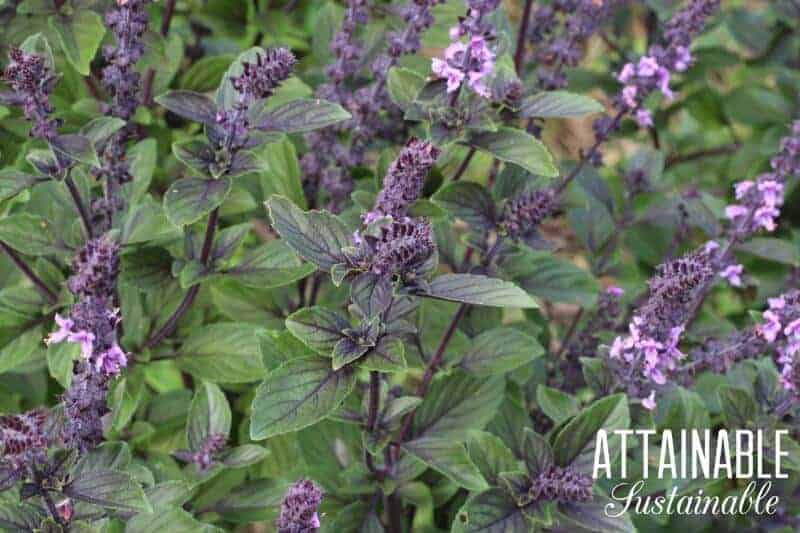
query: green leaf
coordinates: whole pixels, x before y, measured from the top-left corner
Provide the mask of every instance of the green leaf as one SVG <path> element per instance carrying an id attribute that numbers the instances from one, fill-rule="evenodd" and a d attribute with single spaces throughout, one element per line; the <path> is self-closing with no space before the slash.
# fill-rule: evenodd
<path id="1" fill-rule="evenodd" d="M 186 429 L 187 441 L 191 450 L 196 451 L 200 450 L 207 439 L 214 435 L 221 434 L 228 437 L 231 427 L 231 408 L 223 392 L 215 383 L 202 382 L 195 392 L 189 411 Z"/>
<path id="2" fill-rule="evenodd" d="M 570 465 L 581 472 L 592 474 L 597 432 L 604 428 L 608 433 L 609 454 L 612 463 L 616 460 L 621 450 L 619 437 L 612 432 L 618 429 L 627 429 L 631 423 L 626 395 L 622 394 L 617 394 L 599 400 L 593 403 L 560 430 L 554 441 L 553 447 L 557 465 L 562 466 Z"/>
<path id="3" fill-rule="evenodd" d="M 332 355 L 332 369 L 339 370 L 363 356 L 369 350 L 369 346 L 362 346 L 358 344 L 352 339 L 348 337 L 345 337 L 336 343 Z"/>
<path id="4" fill-rule="evenodd" d="M 467 437 L 466 432 L 470 429 L 482 429 L 494 416 L 503 398 L 504 384 L 503 379 L 492 379 L 480 380 L 464 374 L 457 373 L 435 382 L 419 407 L 414 418 L 413 433 L 415 438 L 426 436 L 462 440 Z"/>
<path id="5" fill-rule="evenodd" d="M 156 102 L 170 111 L 184 118 L 210 126 L 216 125 L 217 106 L 209 97 L 203 94 L 191 91 L 170 91 L 155 98 Z"/>
<path id="6" fill-rule="evenodd" d="M 302 262 L 292 249 L 284 241 L 275 240 L 249 250 L 239 263 L 221 271 L 226 276 L 233 277 L 240 283 L 246 286 L 264 289 L 282 287 L 304 278 L 316 271 L 315 265 Z"/>
<path id="7" fill-rule="evenodd" d="M 425 291 L 418 295 L 439 299 L 479 305 L 502 307 L 538 308 L 537 303 L 524 291 L 512 283 L 499 279 L 480 275 L 464 274 L 443 274 L 433 279 Z"/>
<path id="8" fill-rule="evenodd" d="M 536 392 L 537 403 L 542 411 L 552 420 L 558 425 L 570 418 L 578 414 L 580 407 L 580 401 L 576 398 L 562 391 L 543 385 L 539 385 Z"/>
<path id="9" fill-rule="evenodd" d="M 228 178 L 216 179 L 185 178 L 174 181 L 164 196 L 164 209 L 170 222 L 177 226 L 183 226 L 196 222 L 222 203 L 232 188 L 232 181 Z"/>
<path id="10" fill-rule="evenodd" d="M 322 355 L 330 357 L 336 345 L 344 336 L 342 331 L 351 327 L 349 320 L 339 312 L 320 306 L 301 308 L 286 318 L 286 327 L 293 335 L 309 347 Z"/>
<path id="11" fill-rule="evenodd" d="M 176 361 L 180 368 L 196 377 L 216 383 L 249 383 L 262 379 L 265 372 L 261 358 L 259 336 L 262 330 L 255 325 L 219 322 L 196 329 L 183 343 Z"/>
<path id="12" fill-rule="evenodd" d="M 272 371 L 258 388 L 252 406 L 250 429 L 250 437 L 254 440 L 260 440 L 301 429 L 327 417 L 339 407 L 355 386 L 355 374 L 347 368 L 337 371 L 332 370 L 329 360 L 321 358 L 296 358 L 288 361 Z"/>
<path id="13" fill-rule="evenodd" d="M 454 482 L 459 486 L 469 490 L 478 491 L 487 488 L 487 484 L 480 472 L 470 459 L 463 444 L 446 438 L 422 437 L 403 444 L 401 448 Z"/>
<path id="14" fill-rule="evenodd" d="M 533 531 L 531 526 L 514 500 L 504 489 L 493 488 L 474 496 L 461 508 L 453 522 L 452 533 L 523 533 Z"/>
<path id="15" fill-rule="evenodd" d="M 441 188 L 432 198 L 433 202 L 447 211 L 450 216 L 463 220 L 474 230 L 488 229 L 495 226 L 495 205 L 489 193 L 483 186 L 473 182 L 458 181 L 450 183 Z"/>
<path id="16" fill-rule="evenodd" d="M 40 507 L 29 503 L 0 501 L 0 528 L 10 532 L 33 532 L 38 530 L 47 515 L 46 511 Z"/>
<path id="17" fill-rule="evenodd" d="M 481 431 L 472 433 L 467 440 L 467 448 L 470 459 L 476 466 L 486 481 L 492 486 L 498 486 L 498 477 L 500 473 L 512 471 L 518 469 L 518 462 L 513 453 L 504 443 L 501 439 L 490 433 Z"/>
<path id="18" fill-rule="evenodd" d="M 263 170 L 259 175 L 259 184 L 264 198 L 269 198 L 273 195 L 280 195 L 290 199 L 295 205 L 305 208 L 307 204 L 305 194 L 303 190 L 301 175 L 297 154 L 294 145 L 288 138 L 284 137 L 279 141 L 266 144 L 258 150 L 257 155 L 260 165 Z"/>
<path id="19" fill-rule="evenodd" d="M 96 149 L 122 128 L 127 122 L 115 117 L 105 116 L 96 118 L 92 120 L 80 129 L 81 135 L 87 138 Z"/>
<path id="20" fill-rule="evenodd" d="M 71 382 L 73 370 L 73 363 L 80 357 L 81 349 L 80 345 L 76 343 L 66 342 L 48 344 L 47 351 L 47 361 L 50 374 L 63 388 L 68 389 Z"/>
<path id="21" fill-rule="evenodd" d="M 315 264 L 321 269 L 327 271 L 335 264 L 345 262 L 345 258 L 341 251 L 344 247 L 352 245 L 351 235 L 340 220 L 331 214 L 317 211 L 303 212 L 287 198 L 274 196 L 267 202 L 267 206 L 273 226 L 283 239 L 303 258 Z"/>
<path id="22" fill-rule="evenodd" d="M 204 139 L 190 139 L 173 143 L 172 147 L 172 151 L 176 158 L 189 168 L 205 176 L 211 176 L 210 165 L 216 161 L 216 155 L 212 147 Z"/>
<path id="23" fill-rule="evenodd" d="M 555 166 L 551 155 L 545 145 L 533 136 L 522 130 L 506 127 L 502 127 L 495 131 L 486 131 L 472 134 L 468 140 L 468 144 L 490 154 L 500 160 L 516 164 L 534 174 L 546 177 L 554 177 L 558 175 L 558 170 Z"/>
<path id="24" fill-rule="evenodd" d="M 570 503 L 559 506 L 559 510 L 568 523 L 590 531 L 600 533 L 636 533 L 637 529 L 633 524 L 628 513 L 621 513 L 624 506 L 622 502 L 611 499 L 601 495 L 595 494 L 591 502 Z"/>
<path id="25" fill-rule="evenodd" d="M 553 465 L 554 459 L 554 453 L 548 441 L 529 427 L 525 427 L 522 431 L 521 451 L 522 455 L 528 475 L 533 478 L 544 472 Z"/>
<path id="26" fill-rule="evenodd" d="M 131 285 L 142 291 L 158 291 L 167 288 L 173 281 L 171 270 L 172 258 L 165 249 L 156 247 L 138 248 L 135 253 L 124 254 L 121 259 L 120 283 Z"/>
<path id="27" fill-rule="evenodd" d="M 362 369 L 388 373 L 397 372 L 404 372 L 407 368 L 407 363 L 404 354 L 405 350 L 403 342 L 397 338 L 390 338 L 384 336 L 373 349 L 366 353 L 360 365 Z"/>
<path id="28" fill-rule="evenodd" d="M 387 82 L 387 90 L 393 102 L 403 110 L 413 104 L 419 92 L 425 84 L 425 79 L 414 71 L 399 67 L 392 67 L 389 71 Z"/>
<path id="29" fill-rule="evenodd" d="M 520 252 L 508 255 L 504 260 L 502 268 L 505 273 L 527 292 L 544 299 L 556 302 L 575 303 L 587 307 L 593 305 L 601 288 L 599 281 L 589 272 L 568 261 L 561 259 L 546 251 L 536 251 L 528 249 Z"/>
<path id="30" fill-rule="evenodd" d="M 0 350 L 0 374 L 16 369 L 23 366 L 34 358 L 37 354 L 37 348 L 41 347 L 42 339 L 42 326 L 36 326 L 19 333 L 3 346 Z"/>
<path id="31" fill-rule="evenodd" d="M 89 472 L 84 472 L 63 489 L 64 494 L 72 498 L 100 506 L 107 509 L 125 512 L 151 512 L 152 509 L 141 487 L 128 473 L 111 469 L 97 469 Z"/>
<path id="32" fill-rule="evenodd" d="M 90 139 L 84 135 L 76 134 L 62 134 L 50 139 L 49 143 L 52 149 L 59 154 L 65 156 L 70 160 L 88 165 L 94 167 L 100 167 L 99 158 Z"/>
<path id="33" fill-rule="evenodd" d="M 28 54 L 34 54 L 43 56 L 45 65 L 49 70 L 54 71 L 55 69 L 55 62 L 51 47 L 46 37 L 41 33 L 37 33 L 26 38 L 20 46 L 21 50 Z"/>
<path id="34" fill-rule="evenodd" d="M 473 339 L 472 345 L 460 361 L 458 365 L 468 372 L 480 376 L 487 376 L 506 373 L 523 365 L 544 354 L 544 349 L 535 338 L 530 336 L 515 328 L 497 328 L 482 333 Z"/>
<path id="35" fill-rule="evenodd" d="M 223 75 L 235 58 L 232 54 L 221 54 L 204 57 L 194 62 L 184 73 L 181 77 L 179 84 L 181 89 L 203 93 L 211 91 L 217 88 Z"/>
<path id="36" fill-rule="evenodd" d="M 168 506 L 159 508 L 154 512 L 140 513 L 130 519 L 125 525 L 125 533 L 150 533 L 158 531 L 168 531 L 172 533 L 213 533 L 221 530 L 211 525 L 201 522 L 195 519 L 192 514 L 179 507 Z"/>
<path id="37" fill-rule="evenodd" d="M 40 181 L 44 181 L 48 178 L 43 178 L 17 170 L 13 168 L 0 169 L 0 201 L 12 198 L 21 192 L 31 187 Z"/>
<path id="38" fill-rule="evenodd" d="M 49 20 L 50 25 L 58 36 L 66 57 L 72 66 L 83 76 L 88 76 L 90 72 L 90 63 L 95 56 L 105 34 L 105 27 L 101 16 L 93 11 L 86 9 L 79 9 L 70 18 L 59 15 L 52 16 Z"/>
<path id="39" fill-rule="evenodd" d="M 257 129 L 266 132 L 294 133 L 307 132 L 326 127 L 350 119 L 351 115 L 338 104 L 320 99 L 297 99 L 281 105 L 261 116 L 257 123 Z"/>
<path id="40" fill-rule="evenodd" d="M 746 390 L 724 385 L 718 388 L 717 392 L 725 419 L 727 427 L 734 428 L 742 428 L 747 427 L 748 423 L 755 420 L 758 411 L 758 407 L 752 395 Z"/>
<path id="41" fill-rule="evenodd" d="M 795 267 L 800 266 L 800 248 L 788 241 L 776 238 L 764 237 L 753 237 L 736 247 L 737 250 L 746 252 L 771 261 Z"/>
<path id="42" fill-rule="evenodd" d="M 224 465 L 233 468 L 241 468 L 253 465 L 261 461 L 268 455 L 268 451 L 264 448 L 260 446 L 251 444 L 244 444 L 230 450 L 223 454 L 221 460 Z"/>
<path id="43" fill-rule="evenodd" d="M 370 272 L 366 272 L 357 276 L 351 283 L 351 300 L 359 313 L 365 318 L 372 318 L 377 316 L 388 308 L 392 301 L 393 293 L 393 288 L 391 278 L 384 276 L 379 276 Z"/>
<path id="44" fill-rule="evenodd" d="M 596 100 L 588 96 L 562 91 L 549 91 L 538 93 L 525 97 L 520 104 L 520 116 L 524 118 L 562 118 L 579 117 L 604 111 L 603 106 Z"/>

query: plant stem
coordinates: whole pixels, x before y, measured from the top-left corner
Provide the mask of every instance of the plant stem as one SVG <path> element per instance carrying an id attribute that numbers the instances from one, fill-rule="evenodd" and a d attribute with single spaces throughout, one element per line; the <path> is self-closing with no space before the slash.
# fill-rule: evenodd
<path id="1" fill-rule="evenodd" d="M 452 177 L 452 181 L 458 181 L 463 175 L 476 152 L 476 148 L 471 147 L 469 151 L 462 162 L 459 166 L 453 178 Z"/>
<path id="2" fill-rule="evenodd" d="M 533 0 L 525 0 L 525 3 L 519 29 L 514 58 L 515 70 L 519 76 L 525 53 L 525 41 L 528 29 L 533 2 Z"/>
<path id="3" fill-rule="evenodd" d="M 176 4 L 176 0 L 167 0 L 165 4 L 165 9 L 160 30 L 161 35 L 165 37 L 168 35 L 174 13 L 175 6 Z"/>
<path id="4" fill-rule="evenodd" d="M 90 221 L 88 212 L 82 200 L 79 192 L 71 176 L 67 175 L 64 181 L 75 204 L 87 233 L 89 239 L 93 238 L 92 226 Z"/>
<path id="5" fill-rule="evenodd" d="M 192 305 L 199 291 L 200 285 L 195 283 L 187 292 L 178 307 L 161 328 L 156 333 L 151 336 L 145 344 L 145 348 L 151 349 L 159 344 L 168 336 L 172 333 L 179 321 Z M 213 242 L 214 235 L 218 220 L 219 206 L 210 212 L 200 259 L 202 265 L 207 266 Z"/>
<path id="6" fill-rule="evenodd" d="M 376 371 L 370 371 L 370 377 L 368 403 L 367 431 L 372 434 L 376 431 L 380 406 L 380 374 Z M 374 460 L 370 451 L 365 448 L 364 452 L 365 456 L 365 460 L 368 470 L 376 476 L 380 480 L 384 478 L 386 471 L 378 469 L 374 464 Z"/>
<path id="7" fill-rule="evenodd" d="M 63 518 L 58 511 L 55 505 L 53 500 L 48 491 L 48 490 L 40 486 L 39 490 L 40 494 L 45 502 L 48 509 L 54 521 L 61 527 L 63 531 L 69 531 L 69 525 Z"/>
<path id="8" fill-rule="evenodd" d="M 586 164 L 597 152 L 600 146 L 608 137 L 604 135 L 598 137 L 588 151 L 583 154 L 578 163 L 568 175 L 564 178 L 561 181 L 554 190 L 555 195 L 562 193 L 571 182 L 580 172 Z M 612 120 L 612 124 L 609 128 L 609 132 L 613 131 L 620 122 L 625 113 L 625 110 L 620 110 Z"/>
<path id="9" fill-rule="evenodd" d="M 439 344 L 433 357 L 428 364 L 422 379 L 416 390 L 416 396 L 421 398 L 426 395 L 430 387 L 433 377 L 441 364 L 446 350 L 455 332 L 460 321 L 463 317 L 469 305 L 462 302 L 454 314 Z M 415 411 L 412 411 L 405 417 L 398 441 L 401 443 L 408 437 L 414 417 Z"/>
<path id="10" fill-rule="evenodd" d="M 578 311 L 573 318 L 556 355 L 556 359 L 560 359 L 563 355 L 567 349 L 575 334 L 577 330 L 577 327 L 584 313 L 584 308 L 581 307 Z"/>
<path id="11" fill-rule="evenodd" d="M 738 143 L 732 143 L 732 144 L 690 152 L 686 154 L 675 154 L 667 158 L 665 166 L 667 168 L 683 163 L 689 162 L 708 157 L 723 155 L 728 155 L 736 152 L 740 147 Z"/>
<path id="12" fill-rule="evenodd" d="M 152 97 L 152 92 L 155 75 L 155 69 L 151 66 L 146 72 L 144 85 L 142 93 L 142 103 L 146 106 L 151 106 L 153 102 Z M 160 30 L 160 34 L 165 38 L 168 36 L 175 9 L 176 0 L 167 0 L 165 4 L 164 13 Z"/>
<path id="13" fill-rule="evenodd" d="M 39 291 L 51 304 L 55 304 L 58 299 L 56 293 L 51 290 L 36 274 L 11 247 L 4 242 L 0 240 L 0 247 L 17 267 L 34 285 Z"/>

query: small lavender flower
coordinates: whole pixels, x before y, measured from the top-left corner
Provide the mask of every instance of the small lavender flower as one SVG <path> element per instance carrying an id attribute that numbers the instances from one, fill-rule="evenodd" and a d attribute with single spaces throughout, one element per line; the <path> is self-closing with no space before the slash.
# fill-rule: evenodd
<path id="1" fill-rule="evenodd" d="M 629 395 L 642 399 L 643 407 L 654 410 L 656 389 L 663 387 L 678 369 L 677 363 L 686 357 L 678 347 L 687 322 L 690 318 L 694 302 L 698 295 L 716 275 L 713 257 L 702 248 L 676 260 L 660 265 L 650 283 L 650 293 L 647 302 L 636 311 L 629 325 L 629 335 L 616 337 L 610 350 L 608 362 L 619 383 L 626 388 Z"/>
<path id="2" fill-rule="evenodd" d="M 116 6 L 108 11 L 105 16 L 105 23 L 116 36 L 116 46 L 112 45 L 104 47 L 104 56 L 108 64 L 102 71 L 102 82 L 114 98 L 109 110 L 111 115 L 128 121 L 134 114 L 139 102 L 139 91 L 141 83 L 141 76 L 136 70 L 136 64 L 144 54 L 145 48 L 142 39 L 148 25 L 147 5 L 151 0 L 116 0 Z"/>
<path id="3" fill-rule="evenodd" d="M 485 19 L 499 6 L 499 0 L 467 0 L 468 8 L 466 16 L 460 18 L 458 24 L 450 30 L 450 36 L 453 42 L 445 49 L 444 59 L 434 58 L 432 62 L 432 71 L 437 77 L 447 80 L 447 93 L 457 93 L 465 82 L 473 91 L 485 98 L 491 98 L 491 92 L 487 84 L 494 71 L 495 53 L 488 43 L 494 41 L 494 26 Z M 462 37 L 466 37 L 467 43 L 462 42 Z"/>
<path id="4" fill-rule="evenodd" d="M 758 176 L 755 181 L 747 180 L 735 184 L 735 194 L 737 202 L 726 207 L 726 216 L 734 225 L 734 238 L 744 238 L 760 230 L 773 231 L 778 227 L 776 221 L 780 214 L 780 209 L 783 204 L 783 194 L 786 180 L 790 177 L 800 175 L 800 120 L 792 124 L 792 133 L 782 140 L 780 152 L 771 160 L 772 171 Z"/>
<path id="5" fill-rule="evenodd" d="M 447 93 L 456 93 L 465 81 L 476 93 L 486 98 L 491 97 L 491 92 L 486 82 L 493 72 L 495 55 L 493 51 L 489 48 L 487 40 L 482 36 L 473 36 L 466 45 L 460 41 L 456 41 L 447 47 L 444 54 L 444 59 L 434 58 L 432 62 L 432 71 L 438 77 L 447 81 Z"/>
<path id="6" fill-rule="evenodd" d="M 34 123 L 30 133 L 32 137 L 48 140 L 54 138 L 61 123 L 61 119 L 55 119 L 50 116 L 54 111 L 49 99 L 59 78 L 45 63 L 44 57 L 34 54 L 28 54 L 17 48 L 11 48 L 9 54 L 11 61 L 3 73 L 3 80 L 10 85 L 13 92 L 0 94 L 0 102 L 14 105 L 21 106 L 26 119 Z"/>
<path id="7" fill-rule="evenodd" d="M 769 299 L 769 308 L 763 315 L 763 322 L 756 327 L 757 336 L 775 350 L 778 354 L 777 361 L 780 366 L 780 381 L 783 388 L 793 396 L 795 400 L 800 399 L 800 362 L 797 358 L 800 354 L 800 291 L 793 290 L 778 297 Z"/>
<path id="8" fill-rule="evenodd" d="M 431 143 L 414 138 L 411 138 L 395 160 L 391 164 L 384 180 L 383 188 L 379 193 L 373 210 L 365 215 L 365 223 L 369 224 L 376 219 L 387 216 L 399 219 L 406 215 L 411 204 L 418 199 L 422 191 L 425 177 L 440 154 L 440 150 Z"/>
<path id="9" fill-rule="evenodd" d="M 571 467 L 563 467 L 551 466 L 534 478 L 527 493 L 533 502 L 543 502 L 554 501 L 560 503 L 571 503 L 592 501 L 593 495 L 593 481 L 590 475 L 579 472 Z"/>
<path id="10" fill-rule="evenodd" d="M 305 479 L 297 482 L 289 488 L 281 505 L 280 515 L 277 522 L 278 533 L 312 533 L 318 531 L 321 525 L 318 510 L 323 498 L 323 492 L 311 480 Z"/>
<path id="11" fill-rule="evenodd" d="M 641 57 L 637 63 L 626 63 L 618 75 L 618 80 L 625 85 L 616 101 L 624 111 L 633 113 L 640 126 L 652 126 L 652 117 L 649 111 L 642 107 L 644 100 L 657 89 L 670 101 L 674 96 L 669 84 L 673 73 L 687 71 L 693 60 L 690 49 L 693 38 L 701 32 L 707 21 L 719 7 L 720 0 L 691 0 L 687 6 L 675 14 L 666 25 L 663 46 L 652 46 L 647 55 Z"/>
<path id="12" fill-rule="evenodd" d="M 529 39 L 535 46 L 534 59 L 539 68 L 538 72 L 539 84 L 542 89 L 548 90 L 563 89 L 568 81 L 563 67 L 575 67 L 583 56 L 583 44 L 605 24 L 624 2 L 620 0 L 557 0 L 549 4 L 540 5 L 533 14 L 533 19 L 527 35 Z"/>
<path id="13" fill-rule="evenodd" d="M 526 191 L 506 203 L 500 225 L 512 239 L 518 240 L 532 233 L 542 221 L 554 212 L 556 205 L 555 192 L 549 188 L 543 188 Z"/>

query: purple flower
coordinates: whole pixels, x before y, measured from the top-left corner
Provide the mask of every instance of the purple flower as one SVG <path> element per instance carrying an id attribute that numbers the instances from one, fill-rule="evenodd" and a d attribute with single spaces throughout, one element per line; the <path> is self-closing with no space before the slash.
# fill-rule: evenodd
<path id="1" fill-rule="evenodd" d="M 634 113 L 634 117 L 642 127 L 652 127 L 652 118 L 649 112 L 642 108 L 644 100 L 652 93 L 657 90 L 662 93 L 667 100 L 673 100 L 674 94 L 670 87 L 672 73 L 685 71 L 692 62 L 690 48 L 692 40 L 704 27 L 708 19 L 716 10 L 719 5 L 720 0 L 691 0 L 685 8 L 677 12 L 666 25 L 665 42 L 660 46 L 651 46 L 647 55 L 641 57 L 636 63 L 630 62 L 623 66 L 617 79 L 625 85 L 617 100 L 623 111 L 630 113 Z"/>
<path id="2" fill-rule="evenodd" d="M 231 82 L 235 90 L 240 94 L 240 98 L 249 104 L 254 100 L 268 98 L 279 85 L 291 76 L 296 60 L 294 56 L 287 48 L 275 48 L 266 50 L 265 54 L 257 53 L 255 62 L 243 62 L 243 71 L 239 76 L 231 78 Z"/>
<path id="3" fill-rule="evenodd" d="M 435 251 L 435 244 L 431 225 L 423 219 L 413 219 L 407 218 L 393 221 L 380 227 L 378 237 L 365 236 L 366 244 L 372 249 L 371 270 L 377 275 L 399 275 L 403 277 L 411 275 L 427 261 Z"/>
<path id="4" fill-rule="evenodd" d="M 135 68 L 145 51 L 143 37 L 149 23 L 147 7 L 151 0 L 117 0 L 117 5 L 105 14 L 105 23 L 116 36 L 116 46 L 111 45 L 104 47 L 104 56 L 108 64 L 102 71 L 102 83 L 114 98 L 109 111 L 112 116 L 128 120 L 133 116 L 139 103 L 139 92 L 142 78 Z"/>
<path id="5" fill-rule="evenodd" d="M 571 467 L 550 466 L 535 477 L 532 481 L 528 494 L 534 503 L 552 501 L 562 503 L 574 503 L 591 501 L 593 497 L 593 487 L 594 483 L 592 477 Z"/>
<path id="6" fill-rule="evenodd" d="M 112 240 L 107 234 L 87 242 L 78 252 L 73 260 L 72 268 L 74 273 L 68 280 L 68 286 L 71 292 L 77 296 L 106 296 L 112 294 L 115 288 L 119 269 L 119 245 Z"/>
<path id="7" fill-rule="evenodd" d="M 739 264 L 732 264 L 727 266 L 720 272 L 720 276 L 728 281 L 732 286 L 737 287 L 742 287 L 742 282 L 743 266 Z"/>
<path id="8" fill-rule="evenodd" d="M 620 5 L 625 3 L 620 0 L 604 0 L 600 2 L 596 0 L 564 0 L 547 3 L 540 2 L 534 12 L 528 33 L 528 38 L 534 45 L 533 62 L 539 66 L 538 75 L 540 88 L 548 90 L 562 89 L 566 86 L 567 78 L 563 71 L 564 67 L 575 67 L 583 55 L 584 43 L 610 19 Z"/>
<path id="9" fill-rule="evenodd" d="M 653 393 L 667 384 L 675 374 L 678 367 L 677 363 L 686 356 L 678 347 L 687 321 L 691 315 L 692 306 L 697 296 L 715 276 L 713 253 L 716 249 L 707 245 L 699 251 L 690 253 L 681 258 L 659 266 L 654 277 L 650 280 L 650 293 L 648 299 L 635 313 L 629 325 L 629 335 L 616 337 L 610 349 L 608 363 L 618 382 L 633 397 L 642 398 L 649 405 L 655 405 L 655 397 Z"/>
<path id="10" fill-rule="evenodd" d="M 790 135 L 782 139 L 780 152 L 771 160 L 772 171 L 761 175 L 754 180 L 745 180 L 735 184 L 734 189 L 737 203 L 728 205 L 725 210 L 726 217 L 734 223 L 733 238 L 742 239 L 762 229 L 770 232 L 775 230 L 783 202 L 785 183 L 789 177 L 800 174 L 800 120 L 792 124 L 792 131 Z"/>
<path id="11" fill-rule="evenodd" d="M 399 219 L 406 215 L 411 204 L 418 199 L 423 189 L 424 179 L 440 154 L 440 150 L 431 143 L 417 139 L 412 137 L 388 169 L 382 189 L 379 193 L 373 210 L 365 215 L 364 221 L 368 224 L 381 217 L 388 216 Z"/>
<path id="12" fill-rule="evenodd" d="M 96 371 L 104 373 L 108 375 L 115 375 L 120 373 L 121 369 L 127 366 L 127 357 L 124 351 L 115 343 L 112 347 L 97 355 L 94 365 Z"/>
<path id="13" fill-rule="evenodd" d="M 437 77 L 447 80 L 447 93 L 458 92 L 464 82 L 478 94 L 486 99 L 492 95 L 487 83 L 494 71 L 495 52 L 488 46 L 488 42 L 493 39 L 493 27 L 483 19 L 498 7 L 499 2 L 493 1 L 471 2 L 466 16 L 460 19 L 459 24 L 451 30 L 450 35 L 454 42 L 447 47 L 443 59 L 436 58 L 432 59 L 432 71 Z M 468 37 L 467 44 L 460 40 L 464 35 Z"/>
<path id="14" fill-rule="evenodd" d="M 65 421 L 61 430 L 61 437 L 66 447 L 77 450 L 83 453 L 96 447 L 103 441 L 103 434 L 104 422 L 110 411 L 107 405 L 107 397 L 109 385 L 109 377 L 104 373 L 95 371 L 91 365 L 84 361 L 78 361 L 74 370 L 70 388 L 65 393 L 62 400 L 64 407 Z"/>
<path id="15" fill-rule="evenodd" d="M 549 188 L 544 188 L 525 191 L 505 204 L 501 224 L 511 238 L 517 240 L 533 233 L 542 221 L 554 212 L 556 205 L 555 193 Z"/>
<path id="16" fill-rule="evenodd" d="M 317 531 L 321 525 L 318 510 L 323 498 L 323 492 L 311 480 L 305 479 L 297 482 L 289 488 L 281 504 L 280 515 L 277 522 L 278 533 L 311 533 Z"/>
<path id="17" fill-rule="evenodd" d="M 13 94 L 0 94 L 0 102 L 20 106 L 26 119 L 34 123 L 30 133 L 32 137 L 48 140 L 54 138 L 61 123 L 59 119 L 49 118 L 54 111 L 49 99 L 59 78 L 50 69 L 45 63 L 44 57 L 34 54 L 27 54 L 20 49 L 12 47 L 9 52 L 11 61 L 3 73 L 3 78 L 11 87 Z"/>
<path id="18" fill-rule="evenodd" d="M 200 450 L 195 451 L 191 456 L 191 460 L 198 468 L 201 472 L 206 471 L 212 467 L 215 463 L 219 454 L 226 448 L 227 436 L 218 432 L 207 437 L 202 444 Z"/>
<path id="19" fill-rule="evenodd" d="M 0 416 L 0 448 L 2 452 L 0 459 L 0 476 L 5 476 L 0 478 L 0 490 L 5 490 L 11 484 L 29 475 L 37 464 L 45 461 L 49 438 L 45 431 L 48 420 L 48 411 L 38 408 L 23 414 L 9 414 Z"/>

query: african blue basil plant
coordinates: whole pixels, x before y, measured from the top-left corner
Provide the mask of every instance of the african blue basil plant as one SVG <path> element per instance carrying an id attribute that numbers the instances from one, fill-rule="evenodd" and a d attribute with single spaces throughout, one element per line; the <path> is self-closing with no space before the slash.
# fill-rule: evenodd
<path id="1" fill-rule="evenodd" d="M 244 0 L 0 0 L 2 79 L 0 87 L 0 276 L 0 530 L 29 532 L 274 531 L 281 533 L 332 532 L 797 531 L 800 526 L 800 318 L 800 202 L 799 2 L 765 2 L 589 0 L 283 0 L 267 3 Z M 600 430 L 666 429 L 787 430 L 789 478 L 771 488 L 781 503 L 769 516 L 654 516 L 620 508 L 612 487 L 639 479 L 595 479 L 595 437 Z M 646 490 L 658 495 L 677 485 L 724 495 L 740 491 L 736 479 L 660 479 Z M 643 448 L 610 441 L 610 460 L 641 463 Z"/>

